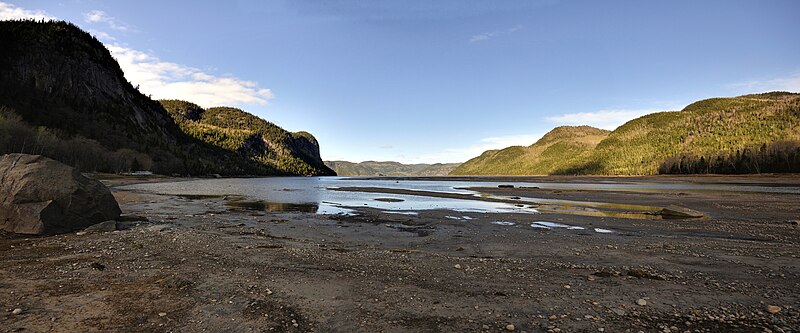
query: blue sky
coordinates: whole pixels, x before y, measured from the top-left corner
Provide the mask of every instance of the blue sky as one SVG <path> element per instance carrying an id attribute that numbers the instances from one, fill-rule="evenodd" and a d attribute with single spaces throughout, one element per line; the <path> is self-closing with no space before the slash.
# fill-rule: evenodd
<path id="1" fill-rule="evenodd" d="M 23 17 L 48 17 L 71 21 L 100 38 L 120 62 L 127 78 L 155 98 L 181 98 L 206 106 L 235 105 L 292 131 L 308 130 L 320 140 L 323 159 L 356 160 L 392 160 L 409 163 L 462 162 L 484 151 L 512 145 L 529 145 L 554 126 L 586 124 L 610 129 L 645 113 L 678 109 L 698 99 L 774 90 L 800 91 L 800 1 L 416 1 L 151 1 L 30 1 L 0 1 L 0 19 Z"/>

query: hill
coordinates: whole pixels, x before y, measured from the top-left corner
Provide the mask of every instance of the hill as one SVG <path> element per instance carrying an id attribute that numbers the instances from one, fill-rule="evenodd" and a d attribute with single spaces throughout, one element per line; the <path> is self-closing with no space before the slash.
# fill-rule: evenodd
<path id="1" fill-rule="evenodd" d="M 551 151 L 531 152 L 542 140 L 530 147 L 512 147 L 497 151 L 488 151 L 454 170 L 453 174 L 506 174 L 511 175 L 558 174 L 645 175 L 677 171 L 671 166 L 678 161 L 677 172 L 714 172 L 735 173 L 758 172 L 787 172 L 800 168 L 800 160 L 794 160 L 800 153 L 797 143 L 800 139 L 800 94 L 783 92 L 773 92 L 735 97 L 706 99 L 689 105 L 680 111 L 652 113 L 630 121 L 617 128 L 597 143 L 585 142 L 584 146 L 575 145 L 572 138 L 552 140 L 548 147 L 558 147 Z M 695 160 L 699 162 L 703 156 L 702 168 L 688 170 L 680 167 L 680 160 Z M 759 167 L 754 150 L 763 151 L 758 156 L 766 162 L 783 158 L 781 163 L 761 163 L 765 165 L 773 165 L 772 169 Z M 556 167 L 543 161 L 558 161 Z"/>
<path id="2" fill-rule="evenodd" d="M 205 109 L 190 102 L 178 100 L 160 100 L 161 105 L 167 110 L 182 131 L 191 137 L 218 148 L 230 151 L 281 171 L 307 175 L 334 175 L 333 171 L 326 166 L 321 159 L 317 140 L 310 133 L 304 132 L 291 133 L 272 123 L 236 108 L 228 107 L 216 107 Z"/>
<path id="3" fill-rule="evenodd" d="M 582 162 L 587 159 L 595 146 L 609 135 L 610 131 L 600 129 L 588 126 L 562 126 L 553 129 L 532 145 L 527 147 L 514 146 L 499 150 L 490 150 L 464 163 L 453 171 L 451 175 L 541 175 L 552 174 L 562 169 Z"/>
<path id="4" fill-rule="evenodd" d="M 343 176 L 395 176 L 399 177 L 406 176 L 446 176 L 460 164 L 458 163 L 417 164 L 405 164 L 389 161 L 385 162 L 371 161 L 356 163 L 344 161 L 325 161 L 326 165 L 335 170 L 338 175 Z"/>
<path id="5" fill-rule="evenodd" d="M 306 175 L 333 174 L 322 164 L 318 153 L 312 157 L 316 141 L 301 132 L 291 136 L 296 140 L 264 141 L 265 145 L 275 148 L 277 159 L 261 159 L 236 149 L 211 144 L 184 132 L 162 105 L 141 93 L 127 81 L 121 68 L 102 43 L 73 24 L 61 21 L 37 22 L 27 21 L 0 21 L 0 131 L 0 153 L 21 152 L 45 155 L 87 171 L 121 172 L 141 168 L 164 174 L 282 175 Z"/>

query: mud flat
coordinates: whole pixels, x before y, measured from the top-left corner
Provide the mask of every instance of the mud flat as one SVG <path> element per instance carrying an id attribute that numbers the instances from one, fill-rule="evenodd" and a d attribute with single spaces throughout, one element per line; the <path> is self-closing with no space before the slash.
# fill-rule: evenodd
<path id="1" fill-rule="evenodd" d="M 464 190 L 481 194 L 468 199 L 464 193 L 407 193 L 405 189 L 369 187 L 337 188 L 341 192 L 368 193 L 384 199 L 361 207 L 349 206 L 339 214 L 319 214 L 315 205 L 277 204 L 216 194 L 163 194 L 124 187 L 130 179 L 108 179 L 125 215 L 146 217 L 147 221 L 124 222 L 124 231 L 33 237 L 4 234 L 0 240 L 0 332 L 94 332 L 107 331 L 170 332 L 310 332 L 518 332 L 797 332 L 800 326 L 800 206 L 800 195 L 789 190 L 776 192 L 685 189 L 644 190 L 636 188 L 517 186 L 475 185 Z M 742 184 L 792 189 L 798 186 L 798 177 L 578 178 L 575 183 L 606 183 L 655 182 L 661 184 Z M 384 205 L 408 205 L 409 198 L 436 199 L 436 195 L 451 200 L 476 200 L 491 204 L 521 205 L 530 211 L 489 212 L 465 209 L 386 210 Z M 649 210 L 676 204 L 705 213 L 704 219 L 661 219 Z M 488 182 L 572 182 L 569 177 L 529 179 L 492 178 Z M 175 181 L 167 178 L 140 182 Z"/>

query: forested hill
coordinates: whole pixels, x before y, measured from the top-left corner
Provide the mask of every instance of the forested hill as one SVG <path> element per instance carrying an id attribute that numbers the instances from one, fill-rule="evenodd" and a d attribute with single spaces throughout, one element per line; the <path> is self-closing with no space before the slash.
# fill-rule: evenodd
<path id="1" fill-rule="evenodd" d="M 464 163 L 454 170 L 451 175 L 536 175 L 553 174 L 564 168 L 580 163 L 588 158 L 595 146 L 609 135 L 610 131 L 600 129 L 588 126 L 563 126 L 553 129 L 532 145 L 527 147 L 514 146 L 499 150 L 490 150 Z"/>
<path id="2" fill-rule="evenodd" d="M 368 161 L 357 163 L 342 161 L 325 161 L 326 165 L 335 170 L 338 175 L 343 176 L 395 176 L 399 177 L 410 176 L 446 176 L 460 164 L 458 163 L 415 164 L 403 164 L 398 162 L 388 161 Z"/>
<path id="3" fill-rule="evenodd" d="M 324 164 L 320 157 L 318 141 L 308 132 L 291 133 L 272 123 L 236 108 L 228 107 L 217 107 L 206 109 L 189 102 L 178 100 L 160 100 L 161 104 L 170 114 L 183 131 L 191 137 L 218 148 L 235 152 L 240 155 L 267 165 L 273 166 L 279 170 L 289 170 L 299 174 L 335 175 L 333 171 Z"/>
<path id="4" fill-rule="evenodd" d="M 550 143 L 547 149 L 534 151 L 539 142 L 529 147 L 512 147 L 497 151 L 488 151 L 455 170 L 452 174 L 494 174 L 513 175 L 558 174 L 644 175 L 660 173 L 742 173 L 765 172 L 800 172 L 800 93 L 772 92 L 727 98 L 711 98 L 691 104 L 680 111 L 653 113 L 627 122 L 596 142 L 586 141 L 578 145 L 570 135 Z"/>
<path id="5" fill-rule="evenodd" d="M 102 43 L 73 24 L 61 21 L 38 22 L 27 21 L 0 21 L 0 153 L 19 152 L 45 155 L 87 171 L 116 172 L 143 169 L 163 174 L 201 175 L 214 173 L 225 175 L 328 175 L 334 172 L 322 164 L 315 139 L 306 133 L 291 134 L 273 125 L 269 133 L 279 133 L 280 139 L 269 141 L 272 137 L 264 136 L 264 146 L 273 149 L 263 154 L 253 154 L 249 151 L 209 143 L 191 132 L 185 133 L 186 126 L 179 126 L 161 104 L 142 94 L 127 81 L 121 68 Z M 240 111 L 242 117 L 256 117 Z M 257 144 L 254 135 L 250 141 Z"/>

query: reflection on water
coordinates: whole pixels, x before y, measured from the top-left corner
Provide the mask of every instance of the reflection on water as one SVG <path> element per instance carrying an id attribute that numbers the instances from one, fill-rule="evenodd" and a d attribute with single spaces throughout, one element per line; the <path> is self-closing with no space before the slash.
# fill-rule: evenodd
<path id="1" fill-rule="evenodd" d="M 249 210 L 279 212 L 299 212 L 316 213 L 320 205 L 314 204 L 275 203 L 273 202 L 255 201 L 233 200 L 228 200 L 225 205 L 233 208 Z"/>
<path id="2" fill-rule="evenodd" d="M 120 188 L 183 196 L 188 198 L 234 196 L 245 198 L 241 200 L 230 200 L 229 205 L 241 209 L 253 209 L 271 211 L 313 212 L 320 214 L 355 214 L 354 209 L 361 207 L 402 214 L 424 210 L 444 209 L 465 213 L 520 213 L 524 214 L 553 213 L 637 219 L 655 219 L 661 217 L 653 214 L 659 207 L 547 199 L 528 197 L 513 197 L 514 203 L 480 201 L 481 197 L 512 199 L 508 197 L 490 195 L 467 189 L 473 187 L 496 187 L 500 184 L 509 184 L 518 187 L 536 187 L 548 189 L 600 189 L 650 192 L 689 191 L 735 191 L 793 193 L 800 193 L 800 187 L 776 187 L 724 184 L 659 183 L 629 182 L 565 183 L 488 182 L 416 180 L 412 181 L 347 179 L 339 177 L 279 177 L 267 178 L 206 179 L 187 181 L 128 185 Z M 340 187 L 367 187 L 383 189 L 423 191 L 466 195 L 476 200 L 444 198 L 419 195 L 375 193 L 343 191 L 332 190 Z M 469 219 L 466 215 L 460 219 Z"/>

